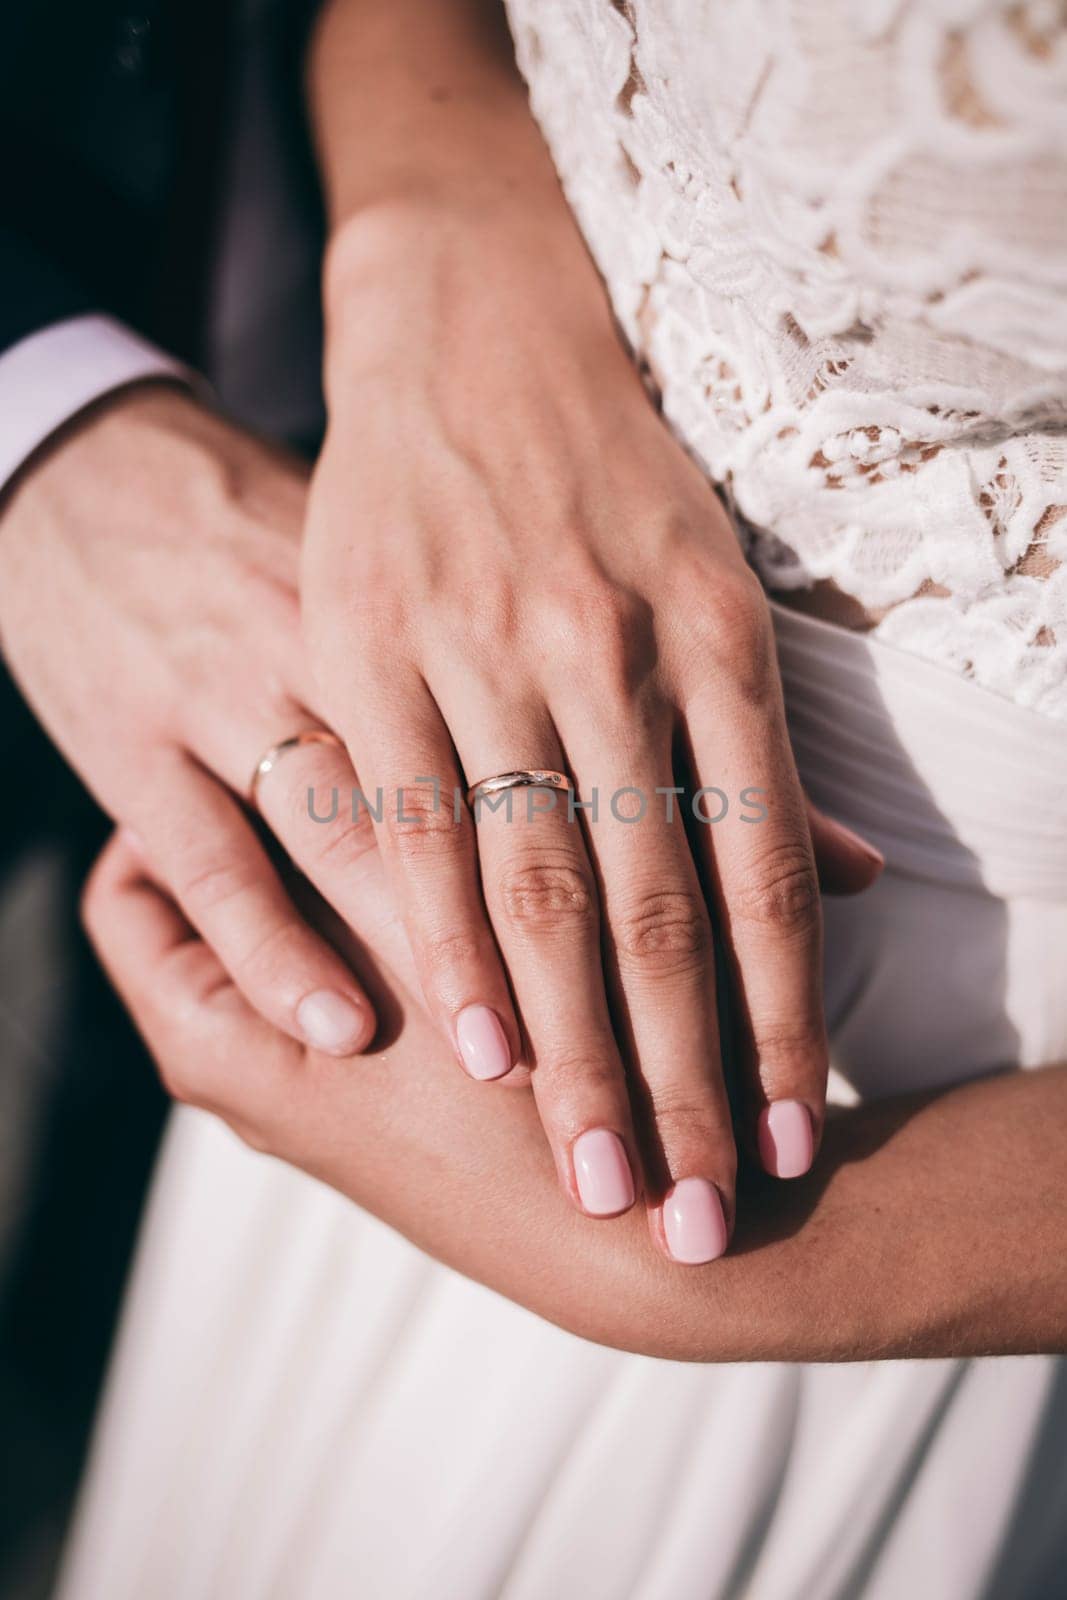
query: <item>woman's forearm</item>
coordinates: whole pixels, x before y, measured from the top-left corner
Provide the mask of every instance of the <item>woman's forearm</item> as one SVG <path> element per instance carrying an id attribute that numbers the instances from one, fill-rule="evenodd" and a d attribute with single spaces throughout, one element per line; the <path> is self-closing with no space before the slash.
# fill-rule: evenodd
<path id="1" fill-rule="evenodd" d="M 400 280 L 432 280 L 466 342 L 482 336 L 455 308 L 460 300 L 488 300 L 487 329 L 500 328 L 500 317 L 533 319 L 555 328 L 562 349 L 569 343 L 607 355 L 617 380 L 625 373 L 608 299 L 560 187 L 518 73 L 500 0 L 327 0 L 316 22 L 307 57 L 307 98 L 330 223 L 324 275 L 327 371 L 349 365 L 349 329 L 364 357 L 367 324 L 387 315 Z"/>
<path id="2" fill-rule="evenodd" d="M 327 0 L 319 15 L 308 53 L 306 84 L 331 223 L 335 227 L 364 208 L 412 195 L 420 200 L 444 190 L 486 210 L 533 184 L 543 192 L 556 189 L 555 173 L 528 108 L 525 89 L 516 69 L 501 0 Z"/>

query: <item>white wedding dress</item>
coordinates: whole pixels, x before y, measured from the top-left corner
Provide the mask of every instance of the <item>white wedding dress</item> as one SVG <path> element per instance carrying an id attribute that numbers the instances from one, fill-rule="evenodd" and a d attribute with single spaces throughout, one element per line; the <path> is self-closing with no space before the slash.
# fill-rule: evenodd
<path id="1" fill-rule="evenodd" d="M 730 495 L 750 557 L 770 589 L 799 589 L 826 580 L 877 620 L 876 636 L 1051 716 L 1067 719 L 1067 7 L 1051 0 L 509 0 L 519 61 L 569 199 L 606 281 L 619 320 L 681 440 Z"/>
<path id="2" fill-rule="evenodd" d="M 827 991 L 837 1099 L 879 1096 L 1067 1058 L 1067 611 L 1064 456 L 1067 337 L 1064 17 L 1058 4 L 977 4 L 964 0 L 511 0 L 514 35 L 537 113 L 624 330 L 676 433 L 728 492 L 752 558 L 770 587 L 804 590 L 824 579 L 874 627 L 854 632 L 774 607 L 797 764 L 814 799 L 883 848 L 888 870 L 868 895 L 827 904 Z M 868 1363 L 838 1367 L 676 1365 L 588 1345 L 456 1275 L 314 1181 L 251 1152 L 206 1116 L 182 1110 L 171 1120 L 60 1591 L 61 1600 L 682 1600 L 1045 1600 L 1062 1590 L 1067 1561 L 1067 1375 L 1052 1358 Z"/>

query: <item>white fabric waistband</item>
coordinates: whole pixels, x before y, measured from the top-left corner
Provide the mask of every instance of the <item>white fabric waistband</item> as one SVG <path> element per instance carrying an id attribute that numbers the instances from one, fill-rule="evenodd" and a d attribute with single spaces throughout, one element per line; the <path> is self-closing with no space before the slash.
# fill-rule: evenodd
<path id="1" fill-rule="evenodd" d="M 1067 899 L 1067 726 L 1009 702 L 950 672 L 870 638 L 772 604 L 789 725 L 801 777 L 814 803 L 872 840 L 895 870 L 933 881 L 987 889 L 998 896 Z"/>

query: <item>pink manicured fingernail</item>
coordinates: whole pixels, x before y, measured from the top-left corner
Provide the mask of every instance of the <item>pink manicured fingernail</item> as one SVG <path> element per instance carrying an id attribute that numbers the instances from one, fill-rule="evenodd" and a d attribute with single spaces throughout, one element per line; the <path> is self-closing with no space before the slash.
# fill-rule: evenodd
<path id="1" fill-rule="evenodd" d="M 456 1040 L 462 1064 L 472 1078 L 482 1081 L 493 1080 L 506 1074 L 512 1067 L 511 1051 L 502 1023 L 494 1011 L 484 1005 L 471 1005 L 460 1012 L 456 1020 Z"/>
<path id="2" fill-rule="evenodd" d="M 307 1043 L 316 1049 L 330 1054 L 345 1055 L 353 1053 L 364 1039 L 367 1031 L 367 1014 L 345 996 L 335 991 L 319 990 L 305 996 L 296 1009 L 296 1021 Z"/>
<path id="3" fill-rule="evenodd" d="M 591 1215 L 601 1217 L 614 1216 L 629 1209 L 635 1201 L 634 1180 L 625 1148 L 620 1138 L 609 1129 L 597 1128 L 583 1133 L 574 1143 L 572 1152 L 577 1189 L 583 1208 Z"/>
<path id="4" fill-rule="evenodd" d="M 758 1143 L 761 1162 L 770 1174 L 780 1178 L 799 1177 L 808 1171 L 812 1163 L 814 1148 L 814 1135 L 811 1117 L 806 1105 L 794 1100 L 783 1100 L 771 1103 L 761 1114 L 758 1125 Z"/>
<path id="5" fill-rule="evenodd" d="M 723 1254 L 727 1246 L 727 1228 L 721 1200 L 716 1186 L 704 1178 L 692 1177 L 678 1181 L 669 1192 L 663 1204 L 663 1223 L 665 1239 L 670 1255 L 677 1263 L 697 1265 L 712 1261 Z"/>

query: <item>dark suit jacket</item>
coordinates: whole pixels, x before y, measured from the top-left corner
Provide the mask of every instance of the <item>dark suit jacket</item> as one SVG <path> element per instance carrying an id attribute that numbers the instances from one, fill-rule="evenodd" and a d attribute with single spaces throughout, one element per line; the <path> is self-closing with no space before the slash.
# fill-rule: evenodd
<path id="1" fill-rule="evenodd" d="M 86 311 L 107 311 L 189 360 L 196 360 L 205 266 L 224 147 L 226 90 L 233 51 L 233 6 L 226 0 L 39 0 L 9 1 L 0 20 L 0 351 L 51 322 Z M 314 0 L 280 0 L 295 111 L 302 37 L 315 6 Z"/>
<path id="2" fill-rule="evenodd" d="M 0 1410 L 5 1407 L 1 1447 L 30 1466 L 0 1494 L 0 1592 L 25 1580 L 52 1564 L 48 1531 L 61 1526 L 77 1474 L 164 1101 L 132 1028 L 78 934 L 77 893 L 109 827 L 25 705 L 0 659 L 0 933 L 21 943 L 17 963 L 0 964 L 0 1067 L 7 1132 L 20 1160 L 4 1170 L 0 1210 Z M 237 47 L 226 0 L 0 0 L 0 351 L 53 322 L 90 310 L 110 313 L 190 361 L 197 362 L 200 290 L 209 253 L 213 194 L 221 177 L 226 90 Z M 281 95 L 289 84 L 296 160 L 300 149 L 299 65 L 309 0 L 263 0 L 270 10 L 270 50 Z M 32 1007 L 45 992 L 47 1028 Z"/>

